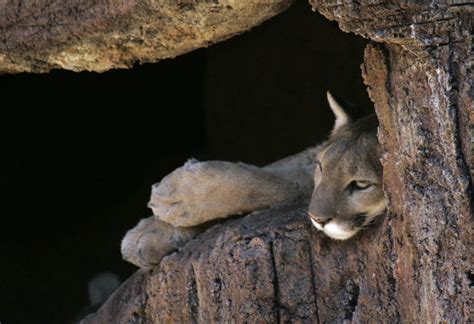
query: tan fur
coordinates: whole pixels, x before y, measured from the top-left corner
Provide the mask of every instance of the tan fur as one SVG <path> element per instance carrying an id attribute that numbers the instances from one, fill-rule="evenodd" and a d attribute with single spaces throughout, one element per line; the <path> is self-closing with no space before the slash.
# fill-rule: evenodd
<path id="1" fill-rule="evenodd" d="M 154 217 L 143 220 L 125 236 L 122 242 L 122 254 L 124 259 L 141 267 L 149 267 L 155 265 L 166 255 L 177 249 L 209 226 L 207 222 L 266 208 L 275 204 L 300 196 L 312 196 L 309 211 L 310 218 L 315 227 L 334 239 L 349 239 L 374 218 L 385 210 L 385 200 L 381 187 L 380 147 L 375 136 L 376 120 L 371 117 L 352 123 L 340 104 L 328 93 L 328 99 L 337 119 L 329 140 L 321 145 L 261 168 L 246 164 L 221 161 L 200 162 L 195 160 L 190 160 L 182 167 L 177 169 L 153 187 L 149 206 L 153 211 Z M 353 190 L 353 181 L 369 182 L 371 186 L 363 190 Z"/>
<path id="2" fill-rule="evenodd" d="M 327 97 L 328 103 L 336 118 L 332 133 L 333 134 L 339 129 L 344 126 L 350 123 L 351 119 L 350 118 L 344 110 L 342 106 L 338 103 L 329 91 L 327 93 Z"/>
<path id="3" fill-rule="evenodd" d="M 202 162 L 190 159 L 183 167 L 177 169 L 167 176 L 160 183 L 153 185 L 151 198 L 149 205 L 155 215 L 161 220 L 174 226 L 195 226 L 219 218 L 223 218 L 233 215 L 238 215 L 265 208 L 287 199 L 297 193 L 298 185 L 289 180 L 251 165 L 240 163 L 234 163 L 223 161 L 212 161 Z"/>
<path id="4" fill-rule="evenodd" d="M 163 257 L 173 252 L 200 233 L 203 229 L 196 227 L 190 227 L 184 228 L 176 227 L 161 221 L 155 217 L 149 217 L 140 221 L 136 227 L 128 231 L 122 241 L 121 248 L 122 257 L 126 260 L 142 268 L 149 268 L 159 263 Z"/>

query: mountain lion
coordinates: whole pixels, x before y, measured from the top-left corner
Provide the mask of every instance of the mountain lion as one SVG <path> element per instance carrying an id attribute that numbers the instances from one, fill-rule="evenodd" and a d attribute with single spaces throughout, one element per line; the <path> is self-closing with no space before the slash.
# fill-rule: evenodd
<path id="1" fill-rule="evenodd" d="M 177 249 L 210 226 L 210 221 L 260 210 L 281 202 L 303 196 L 311 197 L 308 213 L 309 218 L 316 228 L 333 239 L 346 240 L 371 223 L 375 217 L 384 213 L 386 206 L 386 201 L 382 190 L 381 149 L 376 137 L 377 121 L 374 115 L 352 122 L 342 107 L 328 91 L 328 102 L 336 117 L 335 125 L 328 140 L 320 145 L 261 168 L 243 163 L 234 163 L 222 161 L 211 161 L 203 162 L 191 160 L 165 177 L 152 187 L 152 193 L 149 205 L 153 212 L 154 216 L 141 220 L 138 225 L 127 233 L 122 242 L 121 248 L 124 259 L 140 267 L 148 268 L 159 263 L 164 256 Z"/>

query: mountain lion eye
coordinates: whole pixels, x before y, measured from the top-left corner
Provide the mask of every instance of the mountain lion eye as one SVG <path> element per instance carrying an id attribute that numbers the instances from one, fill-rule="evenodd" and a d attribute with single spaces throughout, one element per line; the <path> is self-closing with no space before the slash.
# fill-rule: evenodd
<path id="1" fill-rule="evenodd" d="M 361 180 L 362 181 L 353 181 L 349 184 L 348 188 L 350 191 L 359 190 L 363 190 L 368 188 L 372 186 L 372 182 L 371 184 L 370 182 Z"/>

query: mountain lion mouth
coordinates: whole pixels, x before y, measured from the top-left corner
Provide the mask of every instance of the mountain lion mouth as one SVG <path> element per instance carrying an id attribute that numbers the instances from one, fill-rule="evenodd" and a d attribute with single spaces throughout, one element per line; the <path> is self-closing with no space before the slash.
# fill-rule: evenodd
<path id="1" fill-rule="evenodd" d="M 350 238 L 356 234 L 361 228 L 346 229 L 345 227 L 333 220 L 330 221 L 324 224 L 318 222 L 310 215 L 310 219 L 314 226 L 319 230 L 324 232 L 328 236 L 334 239 L 339 240 L 345 240 Z"/>
<path id="2" fill-rule="evenodd" d="M 358 228 L 350 230 L 349 230 L 345 228 L 339 224 L 333 221 L 331 221 L 324 226 L 323 230 L 326 235 L 334 239 L 339 240 L 345 240 L 350 238 L 356 234 L 359 230 Z"/>
<path id="3" fill-rule="evenodd" d="M 315 221 L 313 218 L 309 218 L 313 224 L 318 230 L 322 231 L 328 236 L 333 239 L 340 240 L 346 240 L 350 238 L 356 234 L 359 230 L 359 229 L 348 230 L 333 221 L 330 222 L 324 225 L 324 226 Z"/>

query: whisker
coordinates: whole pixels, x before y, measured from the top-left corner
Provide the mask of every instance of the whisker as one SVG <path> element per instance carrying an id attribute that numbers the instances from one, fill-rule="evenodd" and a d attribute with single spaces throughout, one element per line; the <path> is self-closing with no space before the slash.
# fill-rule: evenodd
<path id="1" fill-rule="evenodd" d="M 367 229 L 370 228 L 378 222 L 380 216 L 381 216 L 385 213 L 381 213 L 381 214 L 374 216 L 372 216 L 372 218 L 368 223 L 363 225 L 361 228 L 361 230 Z"/>

